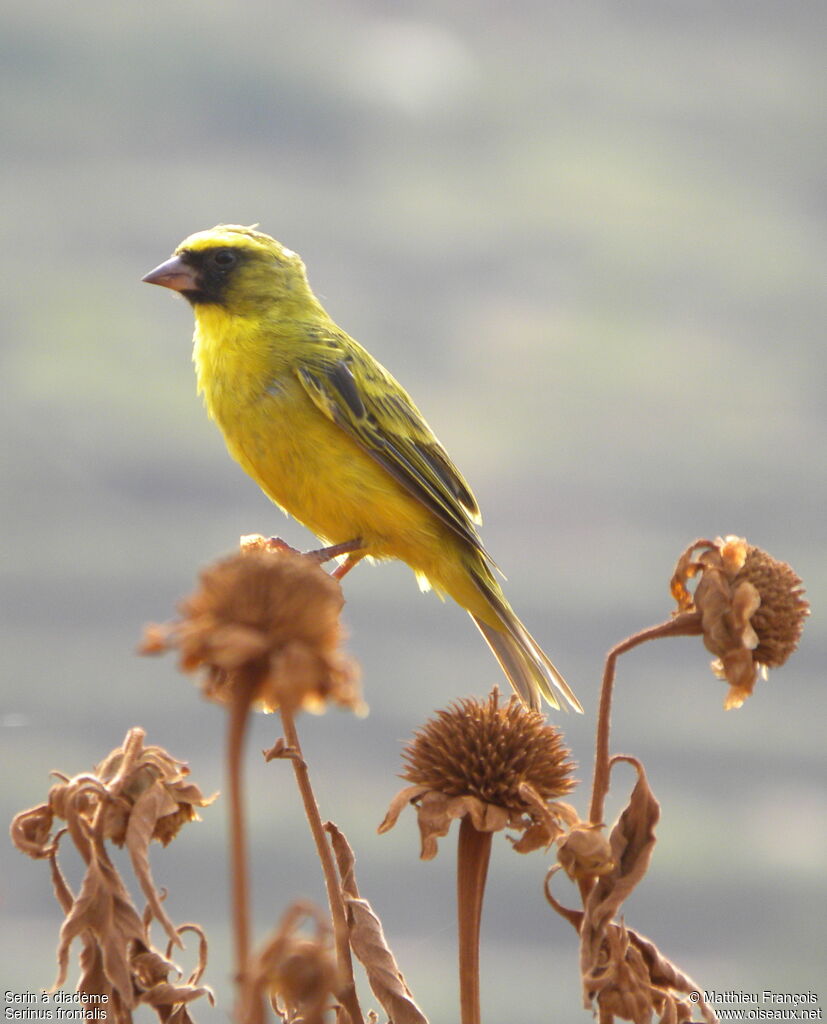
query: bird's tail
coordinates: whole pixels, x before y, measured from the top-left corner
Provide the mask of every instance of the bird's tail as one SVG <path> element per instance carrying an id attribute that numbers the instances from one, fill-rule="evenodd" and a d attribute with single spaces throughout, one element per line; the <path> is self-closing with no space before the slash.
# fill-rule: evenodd
<path id="1" fill-rule="evenodd" d="M 493 626 L 473 613 L 469 613 L 500 664 L 515 691 L 527 706 L 538 710 L 541 704 L 540 695 L 554 708 L 562 707 L 557 697 L 561 695 L 565 703 L 577 712 L 584 712 L 581 704 L 556 667 L 524 626 L 510 607 L 494 581 L 490 582 L 472 570 L 474 582 L 485 597 L 502 625 Z"/>

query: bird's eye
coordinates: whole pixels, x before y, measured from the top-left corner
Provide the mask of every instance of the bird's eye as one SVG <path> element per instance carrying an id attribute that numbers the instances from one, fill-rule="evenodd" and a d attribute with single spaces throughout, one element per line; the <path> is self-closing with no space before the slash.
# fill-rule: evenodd
<path id="1" fill-rule="evenodd" d="M 214 253 L 212 259 L 214 264 L 222 270 L 232 267 L 237 261 L 237 255 L 231 249 L 220 249 Z"/>

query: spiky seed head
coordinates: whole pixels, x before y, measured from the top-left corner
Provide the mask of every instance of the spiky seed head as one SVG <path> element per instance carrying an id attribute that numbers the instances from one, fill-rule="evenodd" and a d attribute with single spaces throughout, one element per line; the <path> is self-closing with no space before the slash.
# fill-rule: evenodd
<path id="1" fill-rule="evenodd" d="M 486 701 L 463 697 L 437 713 L 417 732 L 402 755 L 407 763 L 402 776 L 410 782 L 450 796 L 471 796 L 521 814 L 530 810 L 519 790 L 521 784 L 528 783 L 543 800 L 556 799 L 569 792 L 575 784 L 571 776 L 574 768 L 560 730 L 546 722 L 541 712 L 527 708 L 516 696 L 500 706 L 496 689 Z"/>

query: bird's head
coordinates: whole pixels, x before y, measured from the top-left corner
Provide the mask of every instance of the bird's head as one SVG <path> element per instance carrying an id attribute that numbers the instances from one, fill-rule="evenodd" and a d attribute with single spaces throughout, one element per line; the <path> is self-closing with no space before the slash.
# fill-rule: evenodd
<path id="1" fill-rule="evenodd" d="M 308 285 L 304 265 L 300 257 L 271 237 L 250 227 L 231 225 L 220 225 L 210 230 L 195 233 L 184 240 L 176 249 L 172 257 L 143 277 L 144 282 L 160 285 L 179 292 L 197 309 L 201 306 L 218 306 L 231 315 L 242 316 L 260 316 L 280 306 L 294 302 L 303 305 L 316 302 Z"/>

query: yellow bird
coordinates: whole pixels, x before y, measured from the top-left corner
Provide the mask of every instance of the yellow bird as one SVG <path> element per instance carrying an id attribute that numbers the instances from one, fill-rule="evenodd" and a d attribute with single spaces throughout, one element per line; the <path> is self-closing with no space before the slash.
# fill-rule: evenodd
<path id="1" fill-rule="evenodd" d="M 413 569 L 421 585 L 448 594 L 471 615 L 520 698 L 531 707 L 540 707 L 539 695 L 558 708 L 557 693 L 578 712 L 582 706 L 553 664 L 513 612 L 492 572 L 493 563 L 475 529 L 481 520 L 477 503 L 469 487 L 404 389 L 370 354 L 336 325 L 311 290 L 301 258 L 267 235 L 246 226 L 224 225 L 188 236 L 168 259 L 142 279 L 180 292 L 192 304 L 195 320 L 193 356 L 199 389 L 209 414 L 221 428 L 229 451 L 272 501 L 330 545 L 345 545 L 350 552 L 334 574 L 340 578 L 363 557 L 401 559 Z"/>

